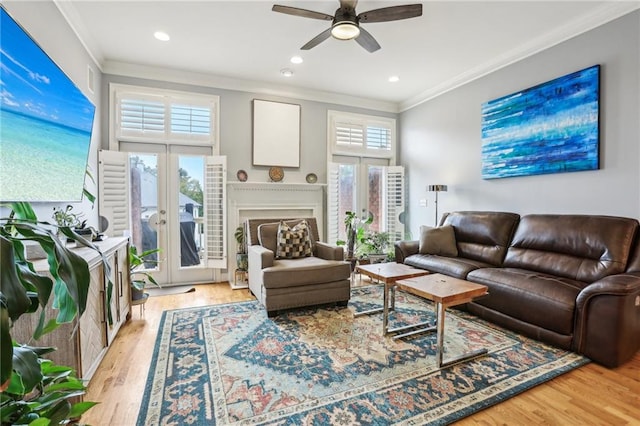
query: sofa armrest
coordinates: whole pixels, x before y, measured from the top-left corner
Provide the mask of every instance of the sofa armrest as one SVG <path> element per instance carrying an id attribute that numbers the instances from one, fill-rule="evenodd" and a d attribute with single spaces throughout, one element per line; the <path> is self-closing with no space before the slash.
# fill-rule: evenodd
<path id="1" fill-rule="evenodd" d="M 316 256 L 323 259 L 328 260 L 344 260 L 344 250 L 342 246 L 333 245 L 323 242 L 316 242 Z"/>
<path id="2" fill-rule="evenodd" d="M 262 269 L 273 266 L 275 256 L 274 252 L 260 245 L 254 245 L 248 247 L 248 254 L 249 264 L 257 267 L 260 269 Z"/>
<path id="3" fill-rule="evenodd" d="M 249 288 L 250 290 L 258 300 L 263 300 L 262 290 L 263 282 L 263 278 L 262 269 L 273 266 L 274 262 L 274 252 L 260 245 L 252 245 L 248 247 L 248 263 L 249 269 L 248 274 Z"/>
<path id="4" fill-rule="evenodd" d="M 640 347 L 640 272 L 610 275 L 589 285 L 580 292 L 576 300 L 576 316 L 574 345 L 573 349 L 608 367 L 615 367 L 630 359 Z"/>
<path id="5" fill-rule="evenodd" d="M 419 240 L 411 240 L 409 241 L 398 241 L 394 243 L 395 251 L 395 259 L 397 263 L 404 263 L 404 259 L 409 256 L 419 253 Z"/>

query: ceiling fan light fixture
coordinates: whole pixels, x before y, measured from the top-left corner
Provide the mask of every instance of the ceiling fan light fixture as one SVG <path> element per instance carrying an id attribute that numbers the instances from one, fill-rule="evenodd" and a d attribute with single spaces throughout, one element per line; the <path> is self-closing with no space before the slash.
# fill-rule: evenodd
<path id="1" fill-rule="evenodd" d="M 332 26 L 331 33 L 333 37 L 342 40 L 350 40 L 355 38 L 360 35 L 360 30 L 358 26 L 354 23 L 350 21 L 343 21 L 341 22 L 337 22 Z"/>

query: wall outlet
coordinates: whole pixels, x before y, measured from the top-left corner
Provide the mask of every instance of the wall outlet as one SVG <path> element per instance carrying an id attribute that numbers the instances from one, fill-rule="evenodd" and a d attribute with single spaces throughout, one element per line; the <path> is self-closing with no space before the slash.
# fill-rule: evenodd
<path id="1" fill-rule="evenodd" d="M 419 202 L 419 206 L 424 207 L 428 206 L 427 205 L 427 200 L 425 199 L 420 199 Z"/>

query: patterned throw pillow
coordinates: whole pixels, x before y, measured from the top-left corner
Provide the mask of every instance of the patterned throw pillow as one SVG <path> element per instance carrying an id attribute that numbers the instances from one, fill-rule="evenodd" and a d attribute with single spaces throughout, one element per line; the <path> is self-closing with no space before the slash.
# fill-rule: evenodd
<path id="1" fill-rule="evenodd" d="M 290 259 L 312 256 L 312 245 L 310 236 L 309 227 L 305 219 L 292 228 L 283 221 L 280 222 L 278 230 L 277 241 L 278 243 L 276 253 L 276 258 L 285 258 Z"/>

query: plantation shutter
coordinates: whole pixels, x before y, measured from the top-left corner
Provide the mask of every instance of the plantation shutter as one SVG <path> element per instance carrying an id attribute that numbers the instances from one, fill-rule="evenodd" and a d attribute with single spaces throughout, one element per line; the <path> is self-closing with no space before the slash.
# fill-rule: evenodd
<path id="1" fill-rule="evenodd" d="M 227 268 L 226 235 L 226 227 L 227 223 L 226 210 L 226 157 L 221 156 L 219 157 L 207 157 L 205 169 L 205 187 L 204 200 L 206 223 L 205 237 L 206 241 L 206 255 L 207 267 L 214 268 Z"/>
<path id="2" fill-rule="evenodd" d="M 405 211 L 404 192 L 404 167 L 400 166 L 389 166 L 383 168 L 383 181 L 384 185 L 383 198 L 383 222 L 384 230 L 389 233 L 391 242 L 393 242 L 404 239 L 404 225 L 400 220 L 400 215 Z"/>
<path id="3" fill-rule="evenodd" d="M 342 223 L 339 210 L 339 198 L 340 194 L 339 175 L 340 166 L 336 163 L 329 163 L 328 166 L 327 201 L 327 219 L 328 223 L 327 230 L 327 242 L 334 244 L 338 239 L 339 231 L 339 227 Z"/>
<path id="4" fill-rule="evenodd" d="M 335 144 L 341 147 L 356 148 L 361 148 L 364 146 L 365 130 L 363 125 L 359 123 L 339 122 L 335 122 Z"/>
<path id="5" fill-rule="evenodd" d="M 130 229 L 129 175 L 128 156 L 126 152 L 109 151 L 101 150 L 99 153 L 99 188 L 98 186 L 99 213 L 107 219 L 110 224 L 104 234 L 111 237 L 118 236 L 122 236 L 124 231 Z"/>
<path id="6" fill-rule="evenodd" d="M 368 125 L 367 128 L 366 137 L 367 149 L 387 151 L 391 150 L 391 128 L 387 125 L 383 125 L 378 124 L 374 125 Z"/>
<path id="7" fill-rule="evenodd" d="M 185 144 L 208 145 L 213 146 L 216 152 L 216 145 L 217 99 L 213 97 L 202 97 L 195 95 L 182 95 L 171 92 L 155 94 L 139 91 L 125 89 L 116 91 L 116 110 L 115 133 L 117 141 L 144 142 L 158 142 L 176 144 Z"/>

